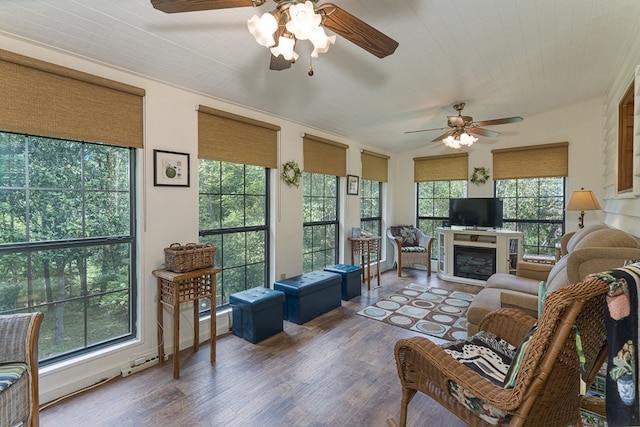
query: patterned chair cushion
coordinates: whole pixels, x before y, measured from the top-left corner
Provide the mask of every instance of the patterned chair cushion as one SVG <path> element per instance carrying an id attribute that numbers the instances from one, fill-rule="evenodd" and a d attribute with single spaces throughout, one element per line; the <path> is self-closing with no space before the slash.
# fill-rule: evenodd
<path id="1" fill-rule="evenodd" d="M 515 347 L 494 334 L 481 331 L 469 339 L 444 345 L 443 349 L 454 358 L 496 385 L 503 386 L 514 356 L 517 351 Z M 470 410 L 475 412 L 485 421 L 491 424 L 502 426 L 508 425 L 512 415 L 486 403 L 455 382 L 450 381 L 448 385 L 449 392 L 453 397 Z"/>
<path id="2" fill-rule="evenodd" d="M 399 239 L 402 247 L 412 247 L 417 246 L 418 242 L 417 234 L 414 226 L 408 225 L 400 225 L 396 226 L 391 226 L 391 232 L 393 236 Z"/>
<path id="3" fill-rule="evenodd" d="M 418 253 L 427 252 L 427 248 L 420 246 L 404 246 L 401 248 L 401 252 L 406 253 Z"/>
<path id="4" fill-rule="evenodd" d="M 0 392 L 6 389 L 10 386 L 18 381 L 22 375 L 24 375 L 27 370 L 27 365 L 23 363 L 15 362 L 11 363 L 4 363 L 0 364 Z"/>

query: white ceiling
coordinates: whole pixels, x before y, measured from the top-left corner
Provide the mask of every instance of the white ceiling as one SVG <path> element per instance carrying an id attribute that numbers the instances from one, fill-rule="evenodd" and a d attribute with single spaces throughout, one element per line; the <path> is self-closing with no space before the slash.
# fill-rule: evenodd
<path id="1" fill-rule="evenodd" d="M 480 120 L 517 116 L 530 116 L 606 94 L 629 52 L 640 48 L 640 1 L 629 0 L 332 0 L 336 4 L 399 42 L 396 53 L 381 60 L 338 36 L 337 43 L 313 62 L 314 77 L 307 76 L 309 50 L 305 41 L 298 44 L 299 61 L 286 71 L 269 71 L 269 51 L 256 43 L 246 28 L 246 19 L 276 8 L 272 1 L 256 9 L 251 7 L 175 14 L 166 14 L 154 9 L 148 0 L 0 0 L 0 32 L 39 42 L 168 83 L 256 109 L 394 153 L 421 146 L 442 133 L 437 131 L 404 135 L 404 131 L 446 126 L 446 116 L 456 114 L 451 105 L 463 101 L 467 103 L 464 113 Z M 490 127 L 497 131 L 518 132 L 517 124 Z"/>

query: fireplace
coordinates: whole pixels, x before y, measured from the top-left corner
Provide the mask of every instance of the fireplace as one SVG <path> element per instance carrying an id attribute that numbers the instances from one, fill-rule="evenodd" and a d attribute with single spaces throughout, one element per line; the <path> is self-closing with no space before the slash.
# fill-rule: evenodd
<path id="1" fill-rule="evenodd" d="M 454 276 L 486 281 L 488 277 L 496 272 L 496 268 L 495 264 L 496 258 L 496 252 L 495 248 L 488 248 L 482 247 L 454 245 Z"/>

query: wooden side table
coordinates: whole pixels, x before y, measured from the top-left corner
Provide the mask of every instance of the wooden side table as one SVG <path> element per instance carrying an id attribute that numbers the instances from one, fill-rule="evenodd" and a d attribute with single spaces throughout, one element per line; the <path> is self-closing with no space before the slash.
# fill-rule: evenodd
<path id="1" fill-rule="evenodd" d="M 164 364 L 163 323 L 163 304 L 173 309 L 173 378 L 179 378 L 179 338 L 180 304 L 193 301 L 194 334 L 194 352 L 199 350 L 199 311 L 197 301 L 202 298 L 209 298 L 211 306 L 210 357 L 211 364 L 215 363 L 216 337 L 216 315 L 215 310 L 216 304 L 215 300 L 216 290 L 216 274 L 222 269 L 210 267 L 182 273 L 178 273 L 163 269 L 154 270 L 152 274 L 158 279 L 157 315 L 158 328 L 157 332 L 158 338 L 158 352 L 160 364 Z"/>
<path id="2" fill-rule="evenodd" d="M 367 281 L 368 290 L 371 290 L 371 276 L 370 272 L 371 254 L 375 253 L 376 257 L 377 286 L 380 287 L 380 266 L 379 262 L 380 258 L 380 246 L 381 236 L 372 236 L 370 237 L 349 237 L 348 239 L 351 243 L 351 264 L 354 265 L 355 257 L 359 256 L 361 267 L 362 267 L 363 281 Z"/>

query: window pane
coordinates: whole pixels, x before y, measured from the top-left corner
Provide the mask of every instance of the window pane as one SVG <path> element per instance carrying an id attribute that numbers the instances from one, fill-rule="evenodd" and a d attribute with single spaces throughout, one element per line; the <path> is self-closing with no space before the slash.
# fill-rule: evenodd
<path id="1" fill-rule="evenodd" d="M 267 210 L 268 192 L 268 169 L 255 166 L 223 162 L 213 160 L 199 159 L 199 217 L 200 241 L 214 243 L 217 247 L 214 265 L 221 268 L 222 272 L 217 274 L 216 307 L 228 304 L 228 297 L 233 293 L 254 287 L 267 285 L 268 273 L 268 214 Z M 199 306 L 201 313 L 210 310 L 209 303 L 203 299 Z"/>
<path id="2" fill-rule="evenodd" d="M 417 227 L 422 230 L 425 234 L 436 237 L 437 229 L 449 220 L 449 199 L 454 198 L 465 197 L 467 189 L 466 181 L 435 181 L 433 182 L 421 182 L 417 183 Z M 433 251 L 432 256 L 437 257 L 436 251 Z"/>
<path id="3" fill-rule="evenodd" d="M 131 202 L 134 192 L 131 166 L 134 149 L 0 132 L 0 160 L 7 171 L 0 182 L 0 277 L 0 313 L 29 312 L 36 310 L 45 312 L 39 340 L 39 354 L 41 363 L 45 364 L 94 349 L 96 345 L 118 342 L 135 336 L 135 276 L 133 272 L 135 255 L 134 217 Z M 102 238 L 99 244 L 89 238 Z"/>
<path id="4" fill-rule="evenodd" d="M 27 233 L 26 226 L 27 222 L 26 197 L 26 190 L 13 190 L 0 188 L 0 244 L 19 242 L 23 242 L 27 240 Z"/>
<path id="5" fill-rule="evenodd" d="M 524 254 L 532 254 L 555 255 L 555 244 L 559 242 L 564 230 L 565 182 L 564 178 L 532 178 L 528 179 L 499 180 L 495 181 L 495 188 L 496 196 L 503 198 L 504 202 L 504 228 L 524 232 Z"/>
<path id="6" fill-rule="evenodd" d="M 26 170 L 25 168 L 26 154 L 25 136 L 22 135 L 0 132 L 0 169 L 3 173 L 0 173 L 0 186 L 5 187 L 24 187 L 26 180 Z"/>
<path id="7" fill-rule="evenodd" d="M 337 191 L 339 178 L 335 176 L 311 173 L 305 173 L 303 181 L 303 215 L 303 271 L 307 272 L 317 270 L 336 263 L 338 259 L 337 240 L 338 221 L 337 217 L 338 207 L 338 200 Z"/>

